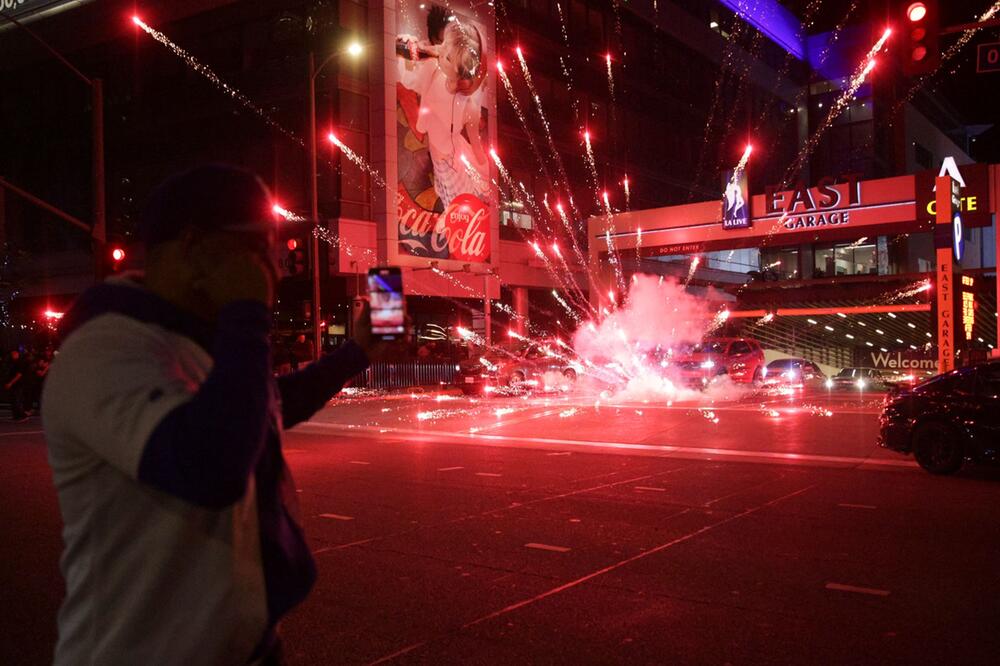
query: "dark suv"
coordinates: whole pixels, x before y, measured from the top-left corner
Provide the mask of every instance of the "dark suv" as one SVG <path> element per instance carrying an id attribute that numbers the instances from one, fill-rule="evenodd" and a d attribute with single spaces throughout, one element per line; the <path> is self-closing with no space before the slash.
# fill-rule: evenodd
<path id="1" fill-rule="evenodd" d="M 934 474 L 948 474 L 956 472 L 966 459 L 988 463 L 997 463 L 1000 444 L 1000 360 L 982 364 L 956 370 L 935 377 L 915 387 L 889 397 L 880 419 L 880 445 L 903 453 L 912 453 L 920 466 Z"/>

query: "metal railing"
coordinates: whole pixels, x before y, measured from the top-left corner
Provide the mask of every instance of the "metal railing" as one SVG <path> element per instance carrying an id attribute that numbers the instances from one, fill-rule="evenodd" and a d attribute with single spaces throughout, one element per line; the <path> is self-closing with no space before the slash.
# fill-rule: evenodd
<path id="1" fill-rule="evenodd" d="M 454 381 L 458 366 L 454 363 L 425 363 L 411 362 L 395 363 L 375 362 L 365 372 L 354 379 L 352 386 L 360 388 L 386 389 L 403 388 L 422 386 L 434 386 Z"/>

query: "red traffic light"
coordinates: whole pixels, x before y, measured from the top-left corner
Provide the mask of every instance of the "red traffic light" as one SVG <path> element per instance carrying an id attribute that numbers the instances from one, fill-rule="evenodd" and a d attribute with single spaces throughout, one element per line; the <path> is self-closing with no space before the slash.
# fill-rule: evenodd
<path id="1" fill-rule="evenodd" d="M 126 256 L 125 250 L 119 247 L 112 248 L 111 255 L 112 259 L 116 262 L 121 262 Z"/>
<path id="2" fill-rule="evenodd" d="M 290 238 L 286 243 L 286 245 L 289 251 L 295 251 L 298 247 L 298 240 L 294 238 Z"/>
<path id="3" fill-rule="evenodd" d="M 915 23 L 924 19 L 927 14 L 927 5 L 923 2 L 914 2 L 909 5 L 906 11 L 907 17 L 910 21 Z"/>
<path id="4" fill-rule="evenodd" d="M 940 15 L 939 0 L 926 0 L 914 2 L 903 0 L 899 6 L 900 11 L 905 13 L 904 23 L 907 27 L 902 31 L 906 36 L 906 43 L 901 50 L 903 71 L 906 75 L 911 77 L 928 75 L 935 71 L 940 64 L 939 33 L 939 21 Z"/>

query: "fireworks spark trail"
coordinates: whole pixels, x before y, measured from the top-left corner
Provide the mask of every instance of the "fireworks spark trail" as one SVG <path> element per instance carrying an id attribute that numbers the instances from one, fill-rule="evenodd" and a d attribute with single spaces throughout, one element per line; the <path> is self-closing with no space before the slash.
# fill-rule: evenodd
<path id="1" fill-rule="evenodd" d="M 579 325 L 582 321 L 582 319 L 578 312 L 570 306 L 568 302 L 561 296 L 556 289 L 552 289 L 551 294 L 556 300 L 565 310 L 572 319 L 575 324 Z"/>
<path id="2" fill-rule="evenodd" d="M 372 177 L 373 179 L 381 188 L 388 189 L 387 183 L 378 171 L 341 141 L 332 131 L 327 134 L 327 140 L 341 151 L 343 155 Z"/>
<path id="3" fill-rule="evenodd" d="M 460 154 L 460 160 L 465 167 L 467 172 L 480 190 L 483 190 L 491 192 L 489 199 L 492 203 L 493 199 L 492 191 L 477 170 L 472 164 L 465 154 Z"/>
<path id="4" fill-rule="evenodd" d="M 580 267 L 585 269 L 588 265 L 561 203 L 557 201 L 555 206 L 571 244 Z M 495 150 L 490 148 L 490 155 L 494 161 L 502 178 L 513 188 L 509 174 Z M 570 279 L 575 286 L 577 282 L 572 270 L 560 253 L 560 258 Z M 538 209 L 531 196 L 521 183 L 521 187 L 534 211 L 538 214 Z M 550 272 L 557 281 L 561 281 L 560 275 L 547 265 Z M 577 285 L 576 290 L 582 294 L 582 290 Z M 522 232 L 522 238 L 529 242 L 526 237 Z M 583 302 L 586 302 L 586 298 L 582 297 Z"/>
<path id="5" fill-rule="evenodd" d="M 737 176 L 743 172 L 746 168 L 751 155 L 753 150 L 753 146 L 749 143 L 746 147 L 744 152 L 734 171 Z"/>
<path id="6" fill-rule="evenodd" d="M 849 84 L 838 99 L 832 105 L 826 117 L 809 138 L 801 151 L 786 172 L 783 182 L 788 183 L 792 177 L 799 173 L 825 133 L 832 126 L 833 122 L 847 107 L 876 65 L 876 56 L 882 49 L 892 34 L 892 30 L 887 28 L 866 55 L 850 79 Z"/>
<path id="7" fill-rule="evenodd" d="M 289 222 L 303 222 L 307 221 L 307 218 L 296 214 L 284 208 L 279 204 L 275 203 L 272 207 L 272 212 Z"/>
<path id="8" fill-rule="evenodd" d="M 628 175 L 626 174 L 623 181 L 625 200 L 625 210 L 628 211 L 630 210 L 631 202 L 630 181 Z"/>
<path id="9" fill-rule="evenodd" d="M 616 104 L 614 81 L 612 66 L 612 58 L 610 53 L 605 54 L 607 77 L 610 100 L 612 105 Z"/>
<path id="10" fill-rule="evenodd" d="M 728 320 L 730 316 L 730 311 L 724 308 L 715 315 L 707 328 L 706 335 L 710 334 L 724 325 Z"/>
<path id="11" fill-rule="evenodd" d="M 562 289 L 563 289 L 572 295 L 572 288 L 570 283 L 563 279 L 562 273 L 556 269 L 537 241 L 531 241 L 529 244 L 538 258 L 542 260 L 546 269 Z M 573 303 L 581 312 L 585 312 L 587 308 L 577 303 Z M 576 317 L 578 317 L 578 313 L 570 312 Z"/>
<path id="12" fill-rule="evenodd" d="M 532 77 L 520 46 L 515 49 L 521 71 L 532 98 L 537 113 L 542 123 L 551 158 L 555 164 L 561 181 L 560 185 L 569 196 L 572 192 L 571 186 L 561 156 L 556 148 L 549 121 L 544 111 L 541 99 L 534 85 Z M 579 216 L 578 212 L 574 210 L 574 215 Z"/>
<path id="13" fill-rule="evenodd" d="M 345 241 L 339 236 L 335 234 L 328 228 L 317 225 L 313 231 L 313 235 L 322 241 L 336 248 L 342 248 L 347 256 L 360 264 L 362 260 L 366 262 L 371 266 L 375 266 L 379 264 L 376 253 L 368 248 L 362 248 L 349 243 Z"/>
<path id="14" fill-rule="evenodd" d="M 823 4 L 823 0 L 810 0 L 803 12 L 801 23 L 801 29 L 797 36 L 801 39 L 805 38 L 814 24 L 814 18 Z M 857 0 L 853 0 L 844 19 L 831 33 L 831 38 L 817 59 L 817 65 L 813 67 L 815 69 L 826 60 L 832 43 L 839 37 L 840 31 L 844 28 L 844 23 L 856 7 Z M 770 92 L 772 97 L 778 97 L 779 88 L 788 76 L 792 64 L 796 59 L 788 53 L 783 60 L 782 67 L 778 72 Z M 772 109 L 765 106 L 754 125 L 752 135 L 758 136 L 762 127 L 772 114 Z M 802 99 L 808 91 L 808 87 L 804 87 L 797 95 L 793 103 L 796 110 L 800 105 Z"/>
<path id="15" fill-rule="evenodd" d="M 435 266 L 430 267 L 431 272 L 439 276 L 468 293 L 473 297 L 478 299 L 482 297 L 479 291 L 459 280 L 452 274 L 441 269 Z"/>
<path id="16" fill-rule="evenodd" d="M 690 283 L 694 276 L 697 270 L 700 263 L 700 257 L 696 255 L 692 258 L 687 276 L 683 284 L 686 286 Z"/>
<path id="17" fill-rule="evenodd" d="M 585 149 L 586 160 L 591 180 L 591 185 L 595 195 L 595 201 L 600 205 L 600 200 L 598 199 L 599 181 L 596 165 L 596 161 L 594 156 L 589 129 L 586 129 L 583 134 Z"/>
<path id="18" fill-rule="evenodd" d="M 533 133 L 530 129 L 527 119 L 521 106 L 517 99 L 511 83 L 502 61 L 497 60 L 496 66 L 499 77 L 507 93 L 508 99 L 520 122 L 534 154 L 539 164 L 546 179 L 551 185 L 553 181 L 549 173 L 548 166 L 539 149 Z"/>
<path id="19" fill-rule="evenodd" d="M 960 38 L 942 54 L 941 65 L 947 62 L 957 55 L 960 50 L 964 47 L 981 28 L 977 26 L 963 32 Z M 1000 13 L 1000 1 L 997 1 L 981 15 L 977 20 L 978 23 L 983 23 L 992 19 Z"/>
<path id="20" fill-rule="evenodd" d="M 893 109 L 894 115 L 906 103 L 911 101 L 916 92 L 928 83 L 942 71 L 945 64 L 954 58 L 982 28 L 977 26 L 964 31 L 956 42 L 942 53 L 939 64 L 932 72 L 920 77 L 901 99 L 897 102 Z M 998 0 L 977 18 L 977 23 L 983 23 L 996 17 L 1000 12 L 1000 0 Z"/>
<path id="21" fill-rule="evenodd" d="M 609 260 L 612 265 L 619 290 L 625 292 L 625 281 L 623 273 L 623 269 L 616 245 L 612 241 L 611 230 L 614 229 L 613 212 L 609 202 L 608 191 L 602 193 L 605 215 L 605 232 L 604 236 L 609 255 Z"/>
<path id="22" fill-rule="evenodd" d="M 571 47 L 562 4 L 557 1 L 556 6 L 559 18 L 560 28 L 567 54 L 566 60 L 561 54 L 559 57 L 560 66 L 566 82 L 568 95 L 574 112 L 574 117 L 578 118 L 582 117 L 580 114 L 579 103 L 576 96 L 573 91 L 572 77 L 569 66 L 567 62 L 569 55 L 572 51 Z"/>
<path id="23" fill-rule="evenodd" d="M 522 204 L 526 201 L 534 213 L 537 219 L 542 219 L 540 211 L 533 197 L 521 183 L 515 183 L 493 147 L 490 147 L 489 153 L 497 168 L 502 180 L 509 190 L 511 199 Z M 524 196 L 524 201 L 522 201 L 522 193 Z"/>
<path id="24" fill-rule="evenodd" d="M 581 267 L 586 268 L 588 264 L 581 247 L 577 240 L 576 235 L 572 230 L 572 225 L 561 202 L 556 202 L 555 208 L 562 223 L 567 232 L 576 259 Z M 569 269 L 567 264 L 567 270 Z"/>
<path id="25" fill-rule="evenodd" d="M 736 21 L 730 32 L 731 38 L 726 40 L 719 68 L 719 75 L 716 80 L 712 101 L 710 105 L 702 135 L 702 149 L 699 154 L 698 162 L 690 190 L 689 200 L 693 199 L 699 188 L 702 177 L 704 173 L 709 152 L 708 147 L 709 139 L 713 134 L 712 129 L 715 123 L 718 110 L 721 105 L 724 88 L 723 84 L 727 74 L 734 70 L 736 44 L 741 41 L 743 21 Z"/>
<path id="26" fill-rule="evenodd" d="M 303 139 L 277 122 L 274 118 L 240 91 L 224 81 L 207 65 L 200 61 L 184 49 L 172 41 L 163 33 L 146 24 L 139 16 L 133 16 L 131 21 L 158 42 L 167 48 L 186 63 L 193 70 L 204 77 L 243 106 L 261 119 L 269 126 L 301 146 L 306 147 Z"/>
<path id="27" fill-rule="evenodd" d="M 890 303 L 910 298 L 931 290 L 933 285 L 930 279 L 926 279 L 914 283 L 897 291 L 887 297 L 883 302 Z"/>

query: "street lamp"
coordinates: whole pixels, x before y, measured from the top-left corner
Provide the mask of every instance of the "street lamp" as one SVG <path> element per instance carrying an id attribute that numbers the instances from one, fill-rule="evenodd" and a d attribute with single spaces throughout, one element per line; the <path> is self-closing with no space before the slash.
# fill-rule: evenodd
<path id="1" fill-rule="evenodd" d="M 323 68 L 335 58 L 345 52 L 352 57 L 359 57 L 363 51 L 363 47 L 358 41 L 353 41 L 342 51 L 332 52 L 317 68 L 315 64 L 315 54 L 311 49 L 308 54 L 309 112 L 309 185 L 310 211 L 312 222 L 317 228 L 320 224 L 318 206 L 317 144 L 316 135 L 316 93 L 315 86 L 316 78 Z M 311 311 L 313 334 L 314 358 L 320 358 L 322 334 L 320 319 L 321 315 L 320 301 L 321 293 L 320 285 L 319 238 L 315 228 L 310 243 L 312 266 L 312 304 Z"/>

